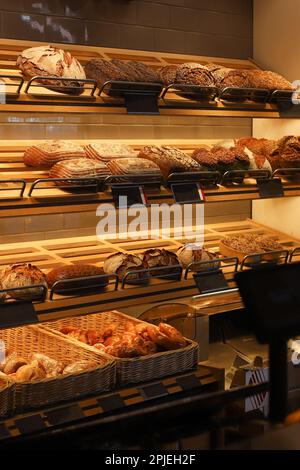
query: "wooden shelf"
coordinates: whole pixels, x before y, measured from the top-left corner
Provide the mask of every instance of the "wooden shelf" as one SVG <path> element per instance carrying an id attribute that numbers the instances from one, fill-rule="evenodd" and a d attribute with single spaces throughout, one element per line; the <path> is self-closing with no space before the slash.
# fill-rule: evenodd
<path id="1" fill-rule="evenodd" d="M 40 321 L 62 318 L 67 316 L 91 313 L 108 310 L 112 308 L 131 308 L 137 303 L 139 312 L 143 304 L 157 305 L 176 300 L 195 306 L 203 312 L 210 315 L 242 308 L 242 303 L 238 293 L 227 293 L 221 296 L 205 296 L 201 298 L 191 275 L 187 280 L 173 281 L 157 279 L 148 284 L 135 286 L 130 285 L 123 289 L 119 286 L 118 290 L 108 289 L 83 296 L 67 296 L 55 295 L 54 299 L 35 304 L 37 313 Z M 176 252 L 178 248 L 191 239 L 172 238 L 160 240 L 155 239 L 133 240 L 114 239 L 108 240 L 99 240 L 94 236 L 63 239 L 45 240 L 2 245 L 0 252 L 0 269 L 12 263 L 30 262 L 46 272 L 57 266 L 88 263 L 102 266 L 105 258 L 116 251 L 138 253 L 151 248 L 163 248 Z M 285 249 L 291 250 L 300 245 L 300 241 L 284 234 L 256 223 L 251 220 L 246 220 L 241 222 L 214 224 L 205 225 L 205 248 L 219 253 L 219 240 L 226 236 L 241 233 L 263 234 L 273 237 L 281 243 Z M 225 268 L 225 272 L 231 279 L 232 275 Z M 195 296 L 198 296 L 195 302 L 191 299 Z M 235 287 L 234 283 L 230 282 L 230 287 Z"/>
<path id="2" fill-rule="evenodd" d="M 80 97 L 75 97 L 56 93 L 41 86 L 25 92 L 27 83 L 24 82 L 19 93 L 16 87 L 11 86 L 7 87 L 6 103 L 0 105 L 0 112 L 23 112 L 68 113 L 127 114 L 123 99 L 117 99 L 106 96 L 102 97 L 97 96 L 98 92 L 91 96 L 91 90 L 86 90 Z M 83 65 L 91 59 L 103 59 L 140 60 L 154 68 L 158 68 L 167 65 L 188 62 L 197 62 L 204 65 L 213 62 L 229 67 L 247 69 L 258 69 L 257 65 L 250 60 L 231 59 L 219 57 L 213 57 L 133 50 L 76 45 L 55 44 L 57 47 L 66 48 L 78 58 Z M 218 100 L 211 103 L 200 102 L 188 100 L 173 93 L 168 93 L 167 99 L 159 101 L 159 110 L 161 115 L 210 116 L 278 118 L 282 115 L 276 104 L 261 104 L 252 102 L 238 103 L 231 103 Z M 39 42 L 0 39 L 0 75 L 13 75 L 21 78 L 21 74 L 16 65 L 16 60 L 20 52 L 26 48 L 36 46 L 47 45 L 47 43 Z M 14 80 L 5 78 L 6 83 L 10 83 Z M 292 117 L 300 117 L 296 115 Z"/>

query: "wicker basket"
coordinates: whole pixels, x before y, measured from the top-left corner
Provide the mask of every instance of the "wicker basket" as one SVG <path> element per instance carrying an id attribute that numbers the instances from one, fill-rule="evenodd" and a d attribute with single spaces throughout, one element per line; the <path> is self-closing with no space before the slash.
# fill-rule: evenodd
<path id="1" fill-rule="evenodd" d="M 12 383 L 8 383 L 5 387 L 0 389 L 0 417 L 3 417 L 7 415 L 13 411 L 14 409 L 15 387 L 16 386 Z"/>
<path id="2" fill-rule="evenodd" d="M 117 358 L 104 354 L 105 356 L 115 360 L 117 367 L 117 379 L 118 385 L 125 385 L 131 383 L 138 383 L 178 373 L 192 368 L 196 366 L 198 359 L 198 344 L 192 341 L 187 339 L 188 345 L 182 349 L 161 352 L 150 355 L 129 359 Z M 43 324 L 38 328 L 45 328 L 49 331 L 55 332 L 64 337 L 59 331 L 62 327 L 69 326 L 85 329 L 101 329 L 105 326 L 117 321 L 118 325 L 117 332 L 122 334 L 126 323 L 130 322 L 134 324 L 146 323 L 116 311 L 110 311 L 97 314 L 93 314 L 65 319 Z M 97 349 L 73 339 L 69 339 L 89 350 L 96 351 L 102 355 L 103 353 Z"/>
<path id="3" fill-rule="evenodd" d="M 21 411 L 25 409 L 38 407 L 71 399 L 84 395 L 98 392 L 111 390 L 115 384 L 115 362 L 103 356 L 102 357 L 92 351 L 88 351 L 76 346 L 75 344 L 67 339 L 63 339 L 46 331 L 42 331 L 36 326 L 23 327 L 0 331 L 0 337 L 5 343 L 8 349 L 16 352 L 26 359 L 32 353 L 38 352 L 45 354 L 54 359 L 59 360 L 65 363 L 81 360 L 92 360 L 97 362 L 98 366 L 92 369 L 76 374 L 69 374 L 33 382 L 27 382 L 17 383 L 14 385 L 15 393 L 14 403 L 16 411 Z"/>

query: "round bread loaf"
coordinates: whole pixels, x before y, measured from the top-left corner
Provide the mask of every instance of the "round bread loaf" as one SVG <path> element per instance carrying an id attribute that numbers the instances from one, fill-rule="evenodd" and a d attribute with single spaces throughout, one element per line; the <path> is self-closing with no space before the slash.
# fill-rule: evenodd
<path id="1" fill-rule="evenodd" d="M 82 81 L 80 84 L 80 79 L 85 79 L 86 77 L 84 70 L 79 61 L 68 52 L 49 45 L 47 46 L 42 46 L 34 47 L 24 50 L 17 59 L 17 64 L 25 78 L 29 79 L 37 76 L 50 77 L 49 79 L 44 79 L 40 82 L 48 88 L 61 92 L 74 95 L 80 95 L 83 91 Z M 55 81 L 51 80 L 51 77 L 63 78 L 70 78 L 70 80 L 64 81 Z"/>
<path id="2" fill-rule="evenodd" d="M 33 265 L 29 264 L 17 264 L 7 267 L 4 271 L 2 277 L 2 284 L 4 289 L 16 288 L 16 290 L 11 291 L 8 293 L 11 298 L 22 300 L 32 300 L 37 299 L 42 297 L 44 293 L 44 289 L 40 287 L 34 287 L 30 288 L 30 286 L 37 285 L 42 285 L 47 288 L 46 276 L 44 274 L 39 268 Z M 21 287 L 29 287 L 28 289 L 18 290 Z"/>
<path id="3" fill-rule="evenodd" d="M 208 261 L 219 258 L 215 253 L 202 248 L 199 244 L 193 243 L 189 243 L 180 248 L 177 252 L 177 255 L 183 267 L 186 268 L 193 263 Z M 205 264 L 207 263 L 192 266 L 193 270 L 197 271 L 201 271 L 214 270 L 219 269 L 221 263 L 218 262 L 214 263 Z"/>
<path id="4" fill-rule="evenodd" d="M 143 260 L 143 255 L 135 255 L 118 252 L 109 256 L 104 262 L 103 269 L 106 274 L 117 274 L 120 279 L 123 279 L 128 271 L 132 271 L 141 270 L 147 268 Z M 129 281 L 145 280 L 146 276 L 144 272 L 140 274 L 135 274 L 130 277 Z"/>
<path id="5" fill-rule="evenodd" d="M 215 80 L 216 85 L 220 88 L 232 87 L 245 88 L 250 88 L 250 83 L 248 75 L 248 71 L 240 69 L 234 69 L 223 67 L 218 67 L 212 72 Z"/>
<path id="6" fill-rule="evenodd" d="M 178 65 L 167 65 L 158 69 L 158 73 L 160 78 L 160 81 L 166 86 L 168 86 L 172 84 L 175 84 L 178 67 Z"/>
<path id="7" fill-rule="evenodd" d="M 193 85 L 204 86 L 202 87 L 211 86 L 215 86 L 215 80 L 213 75 L 208 68 L 200 64 L 194 63 L 184 63 L 179 66 L 176 75 L 176 83 L 180 84 Z"/>
<path id="8" fill-rule="evenodd" d="M 145 265 L 149 268 L 155 268 L 170 267 L 175 266 L 180 264 L 176 254 L 168 250 L 162 249 L 148 249 L 143 254 L 143 261 Z M 162 277 L 169 276 L 174 276 L 179 274 L 178 270 L 172 269 L 168 270 L 167 268 L 162 270 L 158 269 L 159 270 L 152 270 L 151 273 L 152 276 L 164 276 Z"/>
<path id="9" fill-rule="evenodd" d="M 200 148 L 195 149 L 191 156 L 195 161 L 201 165 L 201 170 L 206 171 L 218 171 L 218 159 L 216 155 L 208 149 L 202 147 Z"/>

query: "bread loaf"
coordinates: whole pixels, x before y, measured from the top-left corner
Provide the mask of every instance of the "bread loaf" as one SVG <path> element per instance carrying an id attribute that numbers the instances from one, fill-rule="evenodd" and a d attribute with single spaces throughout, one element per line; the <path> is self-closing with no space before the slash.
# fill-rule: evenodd
<path id="1" fill-rule="evenodd" d="M 251 85 L 249 79 L 248 71 L 240 69 L 235 69 L 214 65 L 216 64 L 210 64 L 209 68 L 211 70 L 215 80 L 216 85 L 220 88 L 232 87 L 245 88 L 249 88 Z"/>
<path id="2" fill-rule="evenodd" d="M 201 171 L 201 166 L 197 162 L 180 150 L 174 147 L 168 146 L 145 146 L 139 153 L 138 157 L 149 160 L 156 164 L 160 169 L 164 177 L 167 178 L 171 173 L 178 172 L 184 172 Z"/>
<path id="3" fill-rule="evenodd" d="M 14 380 L 17 382 L 31 382 L 44 379 L 46 378 L 46 373 L 42 367 L 39 367 L 38 363 L 33 363 L 22 366 L 18 369 L 14 376 Z"/>
<path id="4" fill-rule="evenodd" d="M 77 158 L 59 162 L 52 167 L 49 173 L 49 177 L 52 178 L 77 179 L 75 178 L 96 178 L 103 179 L 111 174 L 107 166 L 103 162 L 94 160 L 87 158 Z M 67 183 L 56 182 L 58 185 Z"/>
<path id="5" fill-rule="evenodd" d="M 51 89 L 61 92 L 74 95 L 80 95 L 83 91 L 83 86 L 79 79 L 85 79 L 86 77 L 85 73 L 79 61 L 68 52 L 49 45 L 47 46 L 42 46 L 34 47 L 24 50 L 17 59 L 17 65 L 22 72 L 25 78 L 30 79 L 36 76 L 50 77 L 47 79 L 43 79 L 41 83 Z M 51 80 L 51 77 L 64 78 L 70 78 L 70 81 L 55 81 Z M 59 88 L 51 88 L 54 86 Z"/>
<path id="6" fill-rule="evenodd" d="M 126 145 L 117 143 L 91 143 L 93 144 L 88 144 L 85 148 L 86 153 L 88 157 L 94 159 L 102 161 L 106 163 L 113 159 L 118 158 L 134 158 L 138 155 L 132 148 Z"/>
<path id="7" fill-rule="evenodd" d="M 206 87 L 207 86 L 214 86 L 215 84 L 214 76 L 213 75 L 208 68 L 200 64 L 194 63 L 184 63 L 179 66 L 177 70 L 176 77 L 176 83 L 185 85 L 194 85 Z"/>
<path id="8" fill-rule="evenodd" d="M 29 356 L 29 360 L 32 364 L 32 362 L 36 364 L 37 363 L 39 368 L 44 369 L 45 373 L 47 377 L 48 378 L 57 376 L 61 374 L 64 368 L 64 366 L 61 362 L 51 358 L 44 354 L 38 353 L 34 353 Z"/>
<path id="9" fill-rule="evenodd" d="M 151 272 L 151 276 L 161 276 L 165 277 L 173 274 L 174 276 L 179 274 L 178 270 L 174 269 L 169 269 L 158 270 L 152 269 L 157 267 L 157 268 L 177 266 L 180 264 L 176 254 L 168 250 L 162 249 L 148 249 L 143 254 L 143 259 L 144 263 L 148 268 L 152 268 Z"/>
<path id="10" fill-rule="evenodd" d="M 193 263 L 208 261 L 218 258 L 217 254 L 214 253 L 203 248 L 198 244 L 193 243 L 189 243 L 180 248 L 177 252 L 177 255 L 183 267 L 186 268 Z M 216 263 L 201 264 L 192 266 L 193 270 L 198 271 L 204 271 L 218 269 L 220 263 L 216 262 Z"/>
<path id="11" fill-rule="evenodd" d="M 111 161 L 107 164 L 112 174 L 119 175 L 137 175 L 150 174 L 154 176 L 158 176 L 161 174 L 158 166 L 153 162 L 146 159 L 138 158 L 122 158 L 120 159 L 115 159 Z"/>
<path id="12" fill-rule="evenodd" d="M 16 288 L 16 290 L 11 291 L 8 293 L 10 297 L 20 300 L 32 300 L 40 298 L 44 295 L 44 290 L 40 287 L 34 287 L 22 290 L 18 290 L 17 288 L 24 287 L 29 287 L 35 285 L 43 285 L 46 289 L 47 287 L 46 277 L 43 273 L 39 268 L 33 265 L 29 264 L 17 264 L 7 267 L 4 271 L 2 277 L 2 284 L 5 289 Z"/>
<path id="13" fill-rule="evenodd" d="M 23 160 L 27 166 L 51 168 L 55 164 L 60 161 L 69 159 L 74 158 L 86 157 L 85 151 L 82 147 L 71 142 L 61 141 L 48 141 L 32 146 L 26 149 L 24 153 Z"/>
<path id="14" fill-rule="evenodd" d="M 158 72 L 160 80 L 165 86 L 168 86 L 172 84 L 175 84 L 178 67 L 178 65 L 166 65 L 157 70 L 159 71 Z"/>
<path id="15" fill-rule="evenodd" d="M 118 252 L 109 256 L 105 261 L 103 267 L 104 272 L 108 274 L 117 274 L 122 280 L 128 271 L 132 271 L 141 270 L 147 268 L 143 260 L 143 255 L 135 255 Z M 133 281 L 145 279 L 145 273 L 132 275 L 129 280 Z"/>
<path id="16" fill-rule="evenodd" d="M 92 276 L 103 275 L 104 273 L 103 269 L 97 266 L 85 264 L 80 264 L 76 265 L 67 265 L 56 268 L 50 271 L 47 275 L 47 282 L 50 288 L 57 282 L 67 280 L 74 279 L 74 283 L 67 284 L 70 288 L 79 286 L 75 283 L 76 278 L 79 278 Z M 79 287 L 80 285 L 86 287 L 89 283 L 85 281 L 80 281 Z M 107 284 L 107 282 L 103 279 L 101 283 Z M 95 284 L 95 281 L 91 281 L 90 284 Z"/>
<path id="17" fill-rule="evenodd" d="M 98 87 L 101 88 L 104 83 L 110 80 L 125 81 L 131 80 L 128 74 L 123 71 L 118 67 L 112 63 L 113 62 L 108 60 L 102 59 L 93 59 L 85 64 L 85 71 L 87 78 L 89 78 L 97 81 Z"/>
<path id="18" fill-rule="evenodd" d="M 271 71 L 266 71 L 253 69 L 248 71 L 248 76 L 251 87 L 265 89 L 273 91 L 276 90 L 294 90 L 295 88 L 289 81 L 279 74 Z"/>

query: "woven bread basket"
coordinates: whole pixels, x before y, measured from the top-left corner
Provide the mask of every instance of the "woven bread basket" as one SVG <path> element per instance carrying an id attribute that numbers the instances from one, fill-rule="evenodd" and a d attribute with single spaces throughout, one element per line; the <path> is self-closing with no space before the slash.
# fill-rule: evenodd
<path id="1" fill-rule="evenodd" d="M 0 388 L 0 417 L 3 417 L 11 413 L 14 409 L 15 386 L 12 382 L 11 382 L 8 382 L 6 386 Z"/>
<path id="2" fill-rule="evenodd" d="M 97 351 L 98 353 L 116 361 L 117 371 L 117 382 L 119 386 L 131 383 L 145 382 L 150 380 L 175 374 L 192 368 L 196 366 L 198 361 L 198 344 L 188 339 L 187 340 L 187 346 L 180 349 L 160 352 L 153 354 L 136 358 L 118 358 L 106 354 L 93 347 L 74 339 L 69 340 L 81 345 L 86 349 L 90 351 Z M 125 330 L 125 324 L 132 323 L 135 325 L 146 323 L 141 321 L 114 310 L 115 311 L 104 312 L 60 320 L 54 322 L 42 324 L 39 328 L 44 328 L 65 337 L 59 330 L 65 326 L 69 326 L 84 329 L 100 329 L 114 322 L 118 322 L 117 333 L 122 334 Z"/>
<path id="3" fill-rule="evenodd" d="M 99 392 L 111 390 L 115 384 L 115 363 L 110 358 L 99 355 L 92 351 L 88 351 L 82 348 L 78 347 L 72 342 L 65 338 L 61 338 L 46 331 L 41 330 L 36 326 L 23 327 L 0 331 L 0 339 L 4 341 L 7 348 L 12 351 L 16 352 L 26 359 L 32 353 L 41 353 L 67 364 L 83 360 L 91 360 L 97 362 L 97 367 L 75 374 L 63 375 L 51 378 L 30 382 L 15 383 L 14 388 L 15 392 L 14 405 L 16 411 L 21 411 L 25 409 L 38 407 L 71 399 L 84 395 Z"/>

